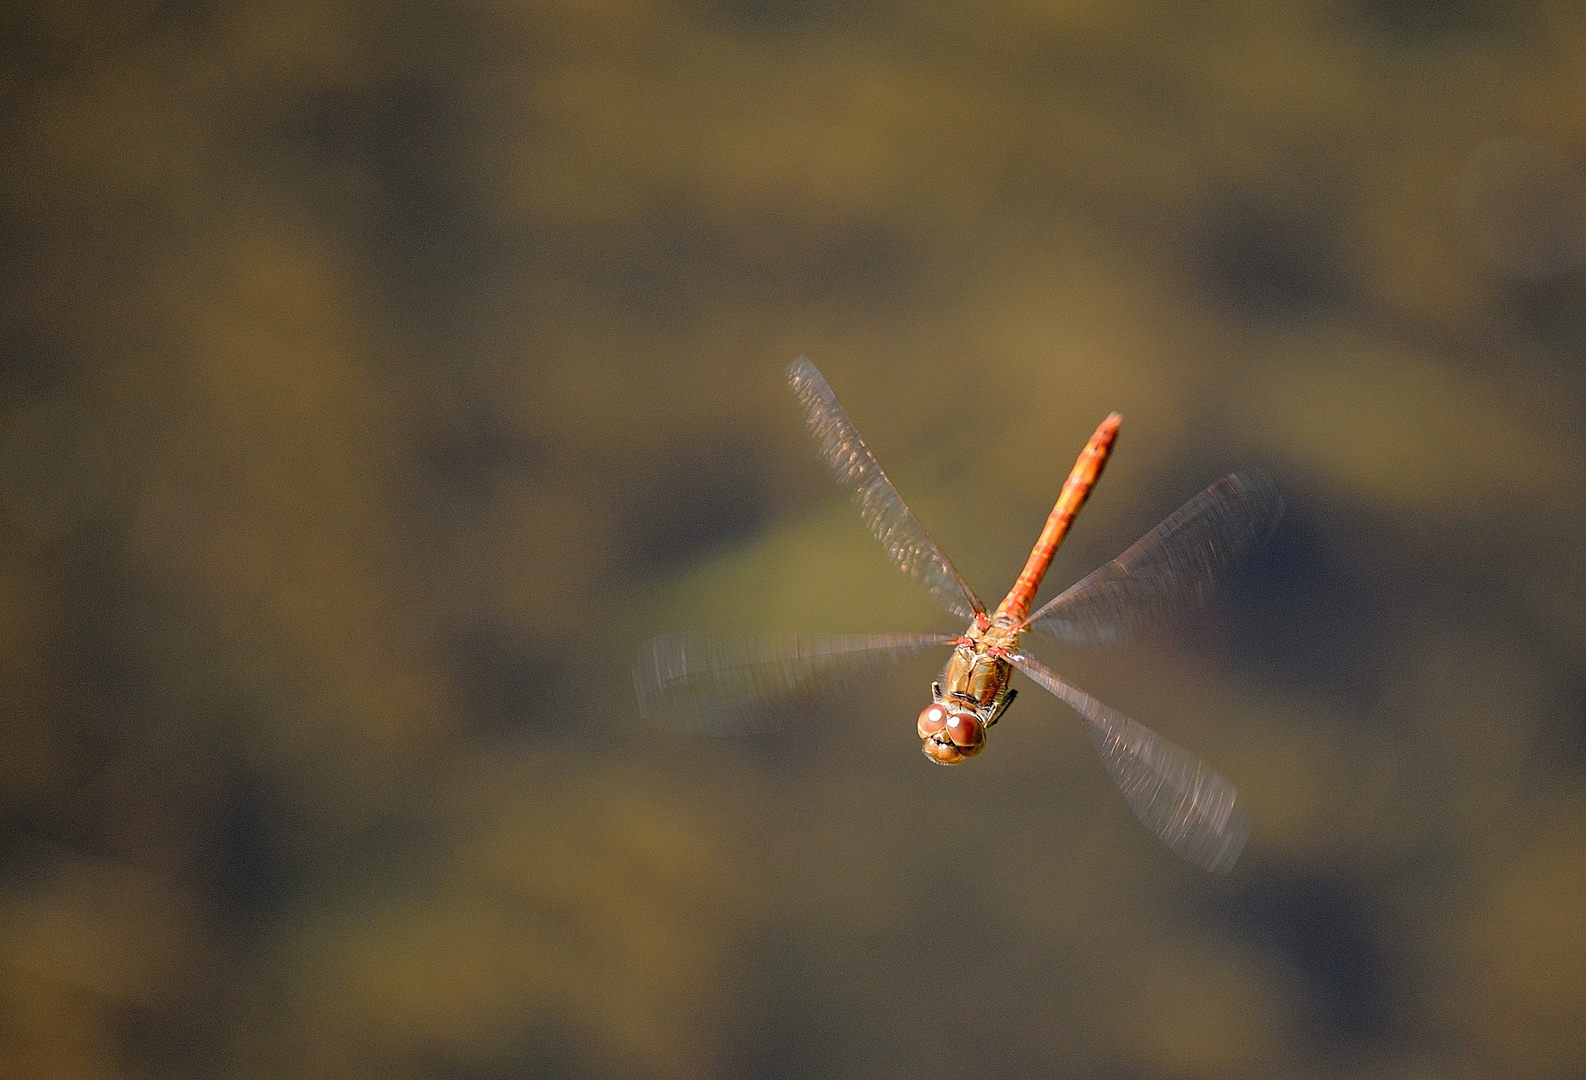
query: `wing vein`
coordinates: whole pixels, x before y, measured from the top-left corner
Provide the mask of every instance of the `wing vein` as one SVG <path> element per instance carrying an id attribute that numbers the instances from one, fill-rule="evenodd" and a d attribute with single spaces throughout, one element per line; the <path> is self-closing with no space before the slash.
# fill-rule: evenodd
<path id="1" fill-rule="evenodd" d="M 634 662 L 634 682 L 642 717 L 661 726 L 702 734 L 734 734 L 775 726 L 773 707 L 798 693 L 841 685 L 888 662 L 896 662 L 930 646 L 957 641 L 956 634 L 841 635 L 837 634 L 731 634 L 673 633 L 649 640 Z"/>
<path id="2" fill-rule="evenodd" d="M 1282 513 L 1283 503 L 1269 477 L 1258 473 L 1235 473 L 1221 479 L 1190 500 L 1123 553 L 1065 591 L 1029 617 L 1025 624 L 1073 644 L 1103 644 L 1126 638 L 1145 627 L 1164 623 L 1179 613 L 1202 603 L 1211 590 L 1271 533 Z"/>
<path id="3" fill-rule="evenodd" d="M 1090 696 L 1027 656 L 1012 657 L 1015 666 L 1082 715 L 1102 763 L 1137 817 L 1174 852 L 1204 869 L 1222 874 L 1232 869 L 1250 832 L 1249 822 L 1236 807 L 1237 793 L 1233 786 L 1188 751 Z"/>
<path id="4" fill-rule="evenodd" d="M 807 357 L 801 356 L 787 369 L 789 384 L 805 411 L 805 417 L 820 454 L 839 484 L 848 490 L 870 532 L 878 540 L 895 566 L 912 579 L 949 612 L 967 621 L 986 612 L 982 604 L 918 519 L 913 515 L 852 424 L 826 380 Z"/>

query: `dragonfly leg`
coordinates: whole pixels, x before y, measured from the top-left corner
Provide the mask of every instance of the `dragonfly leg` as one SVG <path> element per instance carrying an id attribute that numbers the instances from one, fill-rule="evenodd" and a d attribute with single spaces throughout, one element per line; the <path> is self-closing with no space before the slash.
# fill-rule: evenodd
<path id="1" fill-rule="evenodd" d="M 988 728 L 996 723 L 1011 704 L 1017 695 L 1017 689 L 1009 687 L 994 704 L 992 711 L 986 723 Z"/>

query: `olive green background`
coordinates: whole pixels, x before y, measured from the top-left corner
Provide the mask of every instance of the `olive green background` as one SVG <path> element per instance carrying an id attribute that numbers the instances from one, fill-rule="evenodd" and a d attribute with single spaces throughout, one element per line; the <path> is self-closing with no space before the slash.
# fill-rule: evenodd
<path id="1" fill-rule="evenodd" d="M 89 1078 L 1054 1077 L 1088 1079 L 1586 1077 L 1586 8 L 1569 0 L 1014 0 L 985 4 L 708 1 L 7 3 L 0 38 L 0 1076 Z M 954 630 L 888 564 L 816 459 L 781 371 L 801 351 L 819 364 L 906 499 L 988 601 L 1005 591 L 1089 431 L 1113 408 L 1126 416 L 1118 451 L 1053 569 L 1046 596 L 1108 558 L 1220 474 L 1248 466 L 1271 471 L 1289 504 L 1274 541 L 1212 606 L 1152 639 L 1105 653 L 1034 647 L 1081 686 L 1202 755 L 1239 787 L 1255 831 L 1232 876 L 1198 874 L 1132 819 L 1070 713 L 1029 685 L 978 759 L 953 771 L 929 766 L 912 731 L 935 668 L 923 658 L 804 708 L 783 732 L 733 741 L 683 740 L 639 721 L 628 666 L 644 637 L 671 629 Z"/>

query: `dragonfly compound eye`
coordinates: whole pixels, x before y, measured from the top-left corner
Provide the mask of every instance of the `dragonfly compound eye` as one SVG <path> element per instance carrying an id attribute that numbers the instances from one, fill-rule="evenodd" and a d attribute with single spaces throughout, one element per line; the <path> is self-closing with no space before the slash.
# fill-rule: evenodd
<path id="1" fill-rule="evenodd" d="M 984 729 L 978 717 L 973 713 L 965 711 L 949 713 L 945 733 L 964 756 L 972 756 L 979 753 L 984 747 L 985 735 Z"/>
<path id="2" fill-rule="evenodd" d="M 949 713 L 946 707 L 939 703 L 933 703 L 925 708 L 919 716 L 917 727 L 918 734 L 923 740 L 940 731 L 947 726 Z"/>

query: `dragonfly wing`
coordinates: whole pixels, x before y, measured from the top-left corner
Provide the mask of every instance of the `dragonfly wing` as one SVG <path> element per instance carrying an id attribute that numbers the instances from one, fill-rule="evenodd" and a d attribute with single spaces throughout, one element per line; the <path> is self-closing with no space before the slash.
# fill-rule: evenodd
<path id="1" fill-rule="evenodd" d="M 930 646 L 955 643 L 959 637 L 948 634 L 842 635 L 832 634 L 723 634 L 679 633 L 653 638 L 642 647 L 633 667 L 640 712 L 647 721 L 697 734 L 737 734 L 774 725 L 766 709 L 798 693 L 841 684 L 884 663 L 898 661 Z"/>
<path id="2" fill-rule="evenodd" d="M 1202 602 L 1213 587 L 1273 531 L 1284 505 L 1269 477 L 1259 473 L 1235 473 L 1223 478 L 1193 498 L 1117 558 L 1087 576 L 1034 613 L 1025 624 L 1073 644 L 1101 644 L 1125 638 L 1143 626 L 1159 623 Z"/>
<path id="3" fill-rule="evenodd" d="M 918 519 L 912 514 L 852 424 L 823 375 L 802 355 L 787 370 L 790 386 L 804 408 L 806 421 L 822 456 L 840 485 L 849 491 L 867 527 L 885 549 L 895 565 L 918 583 L 948 611 L 967 621 L 986 612 L 982 604 Z"/>
<path id="4" fill-rule="evenodd" d="M 1176 853 L 1205 870 L 1224 873 L 1232 869 L 1250 832 L 1249 820 L 1236 808 L 1237 790 L 1202 761 L 1165 738 L 1108 707 L 1028 657 L 1016 656 L 1010 659 L 1023 672 L 1077 711 L 1085 720 L 1093 742 L 1107 770 L 1138 818 Z"/>

